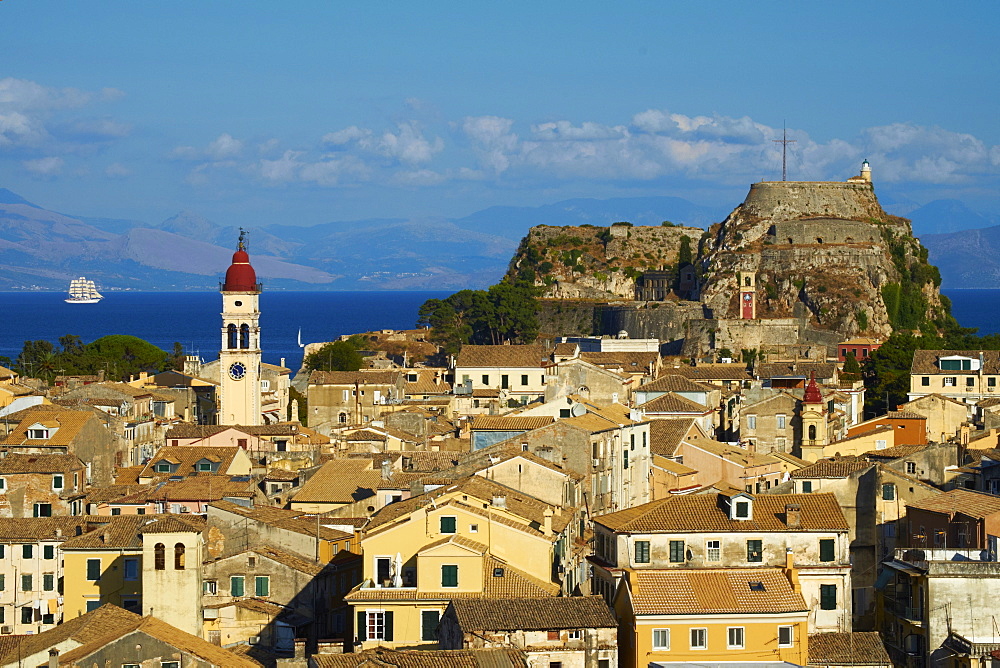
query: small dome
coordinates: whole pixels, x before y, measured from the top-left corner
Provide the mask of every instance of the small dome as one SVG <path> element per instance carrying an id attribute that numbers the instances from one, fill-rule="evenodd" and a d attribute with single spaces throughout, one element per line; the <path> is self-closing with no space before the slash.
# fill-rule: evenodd
<path id="1" fill-rule="evenodd" d="M 234 253 L 231 266 L 227 270 L 224 284 L 222 290 L 225 292 L 253 292 L 258 290 L 256 275 L 254 270 L 250 264 L 248 253 L 242 247 L 242 242 L 241 247 Z"/>

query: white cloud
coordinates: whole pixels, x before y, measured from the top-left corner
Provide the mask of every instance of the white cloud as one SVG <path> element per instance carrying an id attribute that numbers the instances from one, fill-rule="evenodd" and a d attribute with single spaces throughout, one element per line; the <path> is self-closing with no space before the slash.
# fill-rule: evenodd
<path id="1" fill-rule="evenodd" d="M 120 179 L 130 176 L 133 172 L 123 164 L 115 162 L 108 165 L 105 169 L 105 175 L 110 178 Z"/>
<path id="2" fill-rule="evenodd" d="M 209 144 L 207 150 L 208 155 L 217 160 L 237 156 L 243 151 L 243 142 L 233 138 L 229 133 L 223 133 Z"/>
<path id="3" fill-rule="evenodd" d="M 61 172 L 65 164 L 63 159 L 59 157 L 46 157 L 22 162 L 24 168 L 36 175 L 43 176 L 55 176 Z"/>
<path id="4" fill-rule="evenodd" d="M 512 154 L 518 149 L 519 137 L 510 131 L 514 124 L 513 120 L 495 116 L 480 116 L 478 117 L 466 117 L 462 122 L 462 130 L 471 141 L 481 163 L 496 174 L 501 174 L 509 168 Z"/>

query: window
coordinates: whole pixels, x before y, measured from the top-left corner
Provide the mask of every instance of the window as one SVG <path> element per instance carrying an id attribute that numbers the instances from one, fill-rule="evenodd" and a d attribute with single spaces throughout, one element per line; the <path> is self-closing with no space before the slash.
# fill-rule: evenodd
<path id="1" fill-rule="evenodd" d="M 915 462 L 907 461 L 906 464 L 906 474 L 916 474 L 916 466 Z"/>
<path id="2" fill-rule="evenodd" d="M 244 576 L 231 576 L 230 581 L 230 595 L 234 597 L 239 597 L 244 596 L 245 590 L 245 581 Z"/>
<path id="3" fill-rule="evenodd" d="M 421 641 L 438 641 L 439 611 L 435 610 L 421 610 Z"/>
<path id="4" fill-rule="evenodd" d="M 811 493 L 813 490 L 813 486 L 812 481 L 806 480 L 802 482 L 802 493 Z"/>
<path id="5" fill-rule="evenodd" d="M 139 579 L 138 563 L 139 563 L 137 558 L 126 558 L 124 561 L 124 579 L 127 581 L 135 581 Z"/>
<path id="6" fill-rule="evenodd" d="M 185 546 L 181 543 L 176 543 L 174 550 L 174 570 L 184 570 L 185 566 Z"/>
<path id="7" fill-rule="evenodd" d="M 53 475 L 52 484 L 53 490 L 62 490 L 64 487 L 64 476 L 60 474 Z"/>
<path id="8" fill-rule="evenodd" d="M 987 377 L 987 386 L 990 387 L 996 387 L 996 377 Z"/>
<path id="9" fill-rule="evenodd" d="M 778 414 L 776 417 L 776 428 L 781 430 L 786 429 L 786 415 L 782 414 Z"/>
<path id="10" fill-rule="evenodd" d="M 971 376 L 970 376 L 966 378 L 966 386 L 969 387 L 974 387 L 975 383 L 975 377 Z"/>
<path id="11" fill-rule="evenodd" d="M 200 472 L 212 472 L 212 466 L 211 462 L 199 462 L 197 465 L 197 470 Z"/>
<path id="12" fill-rule="evenodd" d="M 249 325 L 244 323 L 240 327 L 240 348 L 245 349 L 250 348 L 250 334 Z"/>
<path id="13" fill-rule="evenodd" d="M 448 587 L 450 588 L 458 586 L 458 565 L 441 565 L 442 587 Z"/>
<path id="14" fill-rule="evenodd" d="M 97 609 L 102 606 L 100 599 L 90 599 L 86 601 L 86 608 L 87 612 L 89 612 Z"/>
<path id="15" fill-rule="evenodd" d="M 928 376 L 924 376 L 922 377 L 921 378 L 921 386 L 925 387 L 930 385 L 930 379 Z"/>
<path id="16" fill-rule="evenodd" d="M 217 581 L 213 580 L 204 580 L 203 583 L 203 593 L 210 595 L 216 595 L 218 590 L 217 587 Z"/>
<path id="17" fill-rule="evenodd" d="M 753 430 L 757 428 L 757 415 L 747 415 L 747 425 L 748 429 Z"/>
<path id="18" fill-rule="evenodd" d="M 440 519 L 440 533 L 445 534 L 455 534 L 457 529 L 457 518 L 454 516 L 442 516 Z"/>
<path id="19" fill-rule="evenodd" d="M 52 515 L 51 504 L 47 503 L 35 503 L 33 506 L 33 517 L 51 517 Z"/>
<path id="20" fill-rule="evenodd" d="M 382 584 L 390 580 L 392 557 L 375 557 L 375 563 L 376 583 Z"/>
<path id="21" fill-rule="evenodd" d="M 629 466 L 629 453 L 628 449 L 624 449 L 623 452 L 623 468 L 628 470 Z"/>
<path id="22" fill-rule="evenodd" d="M 97 581 L 101 579 L 102 564 L 100 558 L 93 558 L 91 559 L 87 559 L 87 575 L 86 577 L 88 581 Z"/>
<path id="23" fill-rule="evenodd" d="M 809 425 L 808 430 L 808 439 L 811 441 L 815 441 L 816 439 L 817 430 L 815 425 Z"/>
<path id="24" fill-rule="evenodd" d="M 21 624 L 29 624 L 33 623 L 33 616 L 34 609 L 30 606 L 25 606 L 21 608 Z"/>
<path id="25" fill-rule="evenodd" d="M 670 629 L 653 629 L 652 633 L 653 637 L 653 650 L 670 650 Z"/>
<path id="26" fill-rule="evenodd" d="M 735 518 L 747 519 L 750 515 L 750 506 L 749 502 L 745 501 L 737 501 L 735 511 Z"/>
<path id="27" fill-rule="evenodd" d="M 956 386 L 956 377 L 944 377 L 943 382 L 944 387 L 952 387 Z"/>
<path id="28" fill-rule="evenodd" d="M 683 563 L 685 560 L 685 545 L 684 541 L 673 540 L 669 542 L 669 559 L 671 563 Z"/>
<path id="29" fill-rule="evenodd" d="M 895 500 L 895 485 L 891 483 L 883 483 L 882 486 L 882 499 L 892 501 L 890 500 Z"/>
<path id="30" fill-rule="evenodd" d="M 265 597 L 269 596 L 269 576 L 255 576 L 255 595 L 259 597 Z"/>
<path id="31" fill-rule="evenodd" d="M 484 374 L 483 376 L 482 374 L 482 384 L 485 385 L 489 385 L 489 376 L 488 374 Z"/>
<path id="32" fill-rule="evenodd" d="M 529 378 L 527 374 L 522 374 L 521 377 L 521 385 L 526 387 L 529 383 L 528 378 Z"/>
<path id="33" fill-rule="evenodd" d="M 55 578 L 54 574 L 50 573 L 44 573 L 43 576 L 43 590 L 49 592 L 54 591 L 55 587 Z"/>
<path id="34" fill-rule="evenodd" d="M 692 650 L 699 649 L 707 649 L 707 628 L 692 628 L 690 631 L 690 647 Z"/>
<path id="35" fill-rule="evenodd" d="M 43 559 L 50 560 L 55 558 L 55 546 L 50 544 L 46 545 L 43 545 Z M 1 553 L 0 557 L 2 557 Z"/>
<path id="36" fill-rule="evenodd" d="M 778 626 L 778 647 L 791 647 L 794 643 L 794 626 Z"/>
<path id="37" fill-rule="evenodd" d="M 22 546 L 22 558 L 27 559 L 33 558 L 33 545 L 26 544 Z"/>
<path id="38" fill-rule="evenodd" d="M 393 638 L 393 613 L 390 611 L 367 611 L 358 613 L 358 639 L 362 641 L 371 640 L 378 640 L 391 641 Z"/>
<path id="39" fill-rule="evenodd" d="M 834 584 L 822 584 L 820 587 L 820 608 L 823 610 L 835 610 L 837 607 L 837 586 Z"/>
<path id="40" fill-rule="evenodd" d="M 227 327 L 228 348 L 233 349 L 237 348 L 237 328 L 235 324 L 229 324 Z"/>
<path id="41" fill-rule="evenodd" d="M 830 562 L 835 560 L 835 539 L 820 539 L 819 543 L 820 553 L 820 561 L 825 562 Z"/>
<path id="42" fill-rule="evenodd" d="M 643 540 L 641 541 L 635 541 L 634 545 L 635 547 L 635 563 L 650 563 L 650 544 L 648 540 Z"/>
<path id="43" fill-rule="evenodd" d="M 154 468 L 156 472 L 163 473 L 169 473 L 171 468 L 169 463 L 164 462 L 156 464 Z"/>
<path id="44" fill-rule="evenodd" d="M 5 591 L 5 578 L 3 574 L 0 574 L 0 591 Z M 3 610 L 2 606 L 0 606 L 0 610 Z"/>
<path id="45" fill-rule="evenodd" d="M 747 562 L 763 562 L 762 551 L 762 540 L 747 540 Z"/>
<path id="46" fill-rule="evenodd" d="M 721 561 L 721 540 L 710 540 L 706 542 L 706 559 L 709 561 Z"/>
<path id="47" fill-rule="evenodd" d="M 887 445 L 887 441 L 883 439 L 877 439 L 876 442 L 876 450 L 881 450 L 886 449 Z"/>
<path id="48" fill-rule="evenodd" d="M 582 632 L 579 630 L 568 630 L 568 640 L 580 640 L 582 637 Z"/>
<path id="49" fill-rule="evenodd" d="M 29 592 L 33 590 L 33 578 L 31 574 L 23 574 L 21 577 L 21 590 L 24 592 Z"/>
<path id="50" fill-rule="evenodd" d="M 728 627 L 727 632 L 727 649 L 740 649 L 744 648 L 744 627 Z"/>
<path id="51" fill-rule="evenodd" d="M 160 668 L 180 668 L 180 661 L 162 661 L 160 664 Z"/>
<path id="52" fill-rule="evenodd" d="M 154 552 L 155 570 L 165 570 L 165 545 L 162 543 L 157 543 L 154 547 Z"/>

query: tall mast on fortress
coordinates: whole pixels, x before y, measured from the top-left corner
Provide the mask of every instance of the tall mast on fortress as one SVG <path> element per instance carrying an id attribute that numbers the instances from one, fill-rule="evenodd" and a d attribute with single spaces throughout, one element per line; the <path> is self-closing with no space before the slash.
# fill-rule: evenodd
<path id="1" fill-rule="evenodd" d="M 773 142 L 782 144 L 782 181 L 786 181 L 787 147 L 788 143 L 794 143 L 798 140 L 787 140 L 787 131 L 783 122 L 783 139 L 779 140 L 772 140 Z"/>

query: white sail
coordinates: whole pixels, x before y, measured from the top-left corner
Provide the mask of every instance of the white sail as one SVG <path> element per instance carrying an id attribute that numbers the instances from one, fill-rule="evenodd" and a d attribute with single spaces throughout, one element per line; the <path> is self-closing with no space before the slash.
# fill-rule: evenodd
<path id="1" fill-rule="evenodd" d="M 86 279 L 85 277 L 80 277 L 71 281 L 69 288 L 69 298 L 65 300 L 68 303 L 96 303 L 103 299 L 103 295 L 97 291 L 94 281 Z"/>

